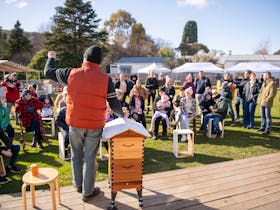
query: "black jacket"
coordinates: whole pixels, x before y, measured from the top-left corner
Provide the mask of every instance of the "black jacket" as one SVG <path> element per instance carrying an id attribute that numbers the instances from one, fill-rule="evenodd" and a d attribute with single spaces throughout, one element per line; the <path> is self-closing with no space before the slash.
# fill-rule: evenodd
<path id="1" fill-rule="evenodd" d="M 258 96 L 260 92 L 259 84 L 260 83 L 256 82 L 251 86 L 250 82 L 247 82 L 244 87 L 243 91 L 244 99 L 248 102 L 252 102 L 256 103 L 257 101 Z"/>
<path id="2" fill-rule="evenodd" d="M 210 87 L 211 89 L 211 83 L 209 79 L 210 78 L 205 77 L 201 79 L 196 78 L 198 79 L 195 80 L 196 93 L 199 94 L 203 94 L 206 88 L 206 87 Z"/>
<path id="3" fill-rule="evenodd" d="M 149 78 L 147 78 L 145 86 L 149 91 L 150 92 L 152 90 L 156 90 L 158 87 L 158 80 L 154 77 L 151 78 L 150 76 Z"/>
<path id="4" fill-rule="evenodd" d="M 216 105 L 215 104 L 215 102 L 212 97 L 210 100 L 207 100 L 205 96 L 204 97 L 201 101 L 200 100 L 199 106 L 202 111 L 205 110 L 206 108 L 207 112 L 202 112 L 203 114 L 203 115 L 211 113 L 211 111 L 209 107 L 212 106 Z"/>
<path id="5" fill-rule="evenodd" d="M 66 106 L 62 108 L 61 108 L 57 115 L 56 119 L 55 120 L 56 125 L 62 129 L 66 131 L 70 130 L 69 129 L 69 126 L 67 125 L 65 120 L 66 116 Z"/>

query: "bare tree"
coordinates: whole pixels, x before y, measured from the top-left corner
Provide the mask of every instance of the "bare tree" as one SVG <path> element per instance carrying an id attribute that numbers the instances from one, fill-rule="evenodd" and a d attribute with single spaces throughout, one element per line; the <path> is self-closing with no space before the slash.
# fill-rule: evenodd
<path id="1" fill-rule="evenodd" d="M 263 54 L 261 55 L 269 54 L 270 48 L 270 41 L 268 38 L 267 40 L 263 40 L 259 42 L 258 46 L 255 48 L 254 53 L 255 54 Z"/>

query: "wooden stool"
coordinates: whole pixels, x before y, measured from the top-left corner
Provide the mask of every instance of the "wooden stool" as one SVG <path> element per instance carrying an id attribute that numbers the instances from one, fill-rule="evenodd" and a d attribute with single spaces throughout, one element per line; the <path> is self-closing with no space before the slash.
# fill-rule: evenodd
<path id="1" fill-rule="evenodd" d="M 38 186 L 48 184 L 50 187 L 51 196 L 52 200 L 52 210 L 56 210 L 55 192 L 54 181 L 55 183 L 58 196 L 58 203 L 61 204 L 60 191 L 60 184 L 58 172 L 56 169 L 50 168 L 39 168 L 38 170 L 38 174 L 35 176 L 32 175 L 31 171 L 28 172 L 23 175 L 22 180 L 23 181 L 22 190 L 23 207 L 25 210 L 27 209 L 26 196 L 26 187 L 30 184 L 30 188 L 32 200 L 32 206 L 35 207 L 35 186 Z"/>
<path id="2" fill-rule="evenodd" d="M 51 137 L 54 137 L 55 135 L 55 118 L 51 117 L 43 117 L 42 120 L 45 121 L 51 121 Z"/>
<path id="3" fill-rule="evenodd" d="M 216 138 L 217 136 L 216 134 L 212 134 L 212 132 L 213 128 L 212 130 L 213 124 L 213 118 L 210 118 L 208 122 L 208 127 L 207 136 L 210 138 Z M 222 133 L 221 134 L 221 138 L 225 137 L 224 136 L 224 120 L 220 121 L 219 122 L 219 126 Z"/>
<path id="4" fill-rule="evenodd" d="M 189 156 L 193 156 L 194 154 L 194 132 L 192 130 L 188 129 L 181 129 L 179 130 L 173 130 L 173 154 L 174 154 L 176 158 Z M 187 135 L 188 143 L 188 151 L 184 152 L 178 152 L 178 135 Z"/>

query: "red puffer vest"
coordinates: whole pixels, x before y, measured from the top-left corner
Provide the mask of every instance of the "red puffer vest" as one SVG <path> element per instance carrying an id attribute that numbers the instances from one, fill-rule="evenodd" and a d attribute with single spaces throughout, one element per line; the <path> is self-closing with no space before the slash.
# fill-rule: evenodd
<path id="1" fill-rule="evenodd" d="M 83 63 L 81 68 L 72 69 L 68 78 L 68 83 L 67 81 L 68 89 L 66 119 L 67 124 L 73 127 L 79 128 L 92 129 L 100 129 L 104 127 L 106 119 L 106 105 L 108 86 L 108 75 L 100 71 L 99 65 L 87 61 L 83 62 Z"/>

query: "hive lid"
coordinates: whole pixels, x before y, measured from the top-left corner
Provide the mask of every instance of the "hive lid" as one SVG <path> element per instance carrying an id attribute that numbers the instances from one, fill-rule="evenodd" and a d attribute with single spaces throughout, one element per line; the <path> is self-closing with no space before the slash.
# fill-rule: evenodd
<path id="1" fill-rule="evenodd" d="M 149 132 L 145 129 L 143 125 L 133 120 L 131 120 L 127 118 L 118 118 L 116 119 L 111 121 L 105 124 L 105 128 L 104 126 L 102 137 L 105 138 L 111 138 L 128 130 L 131 130 L 137 133 L 146 137 L 150 137 L 150 136 Z"/>

